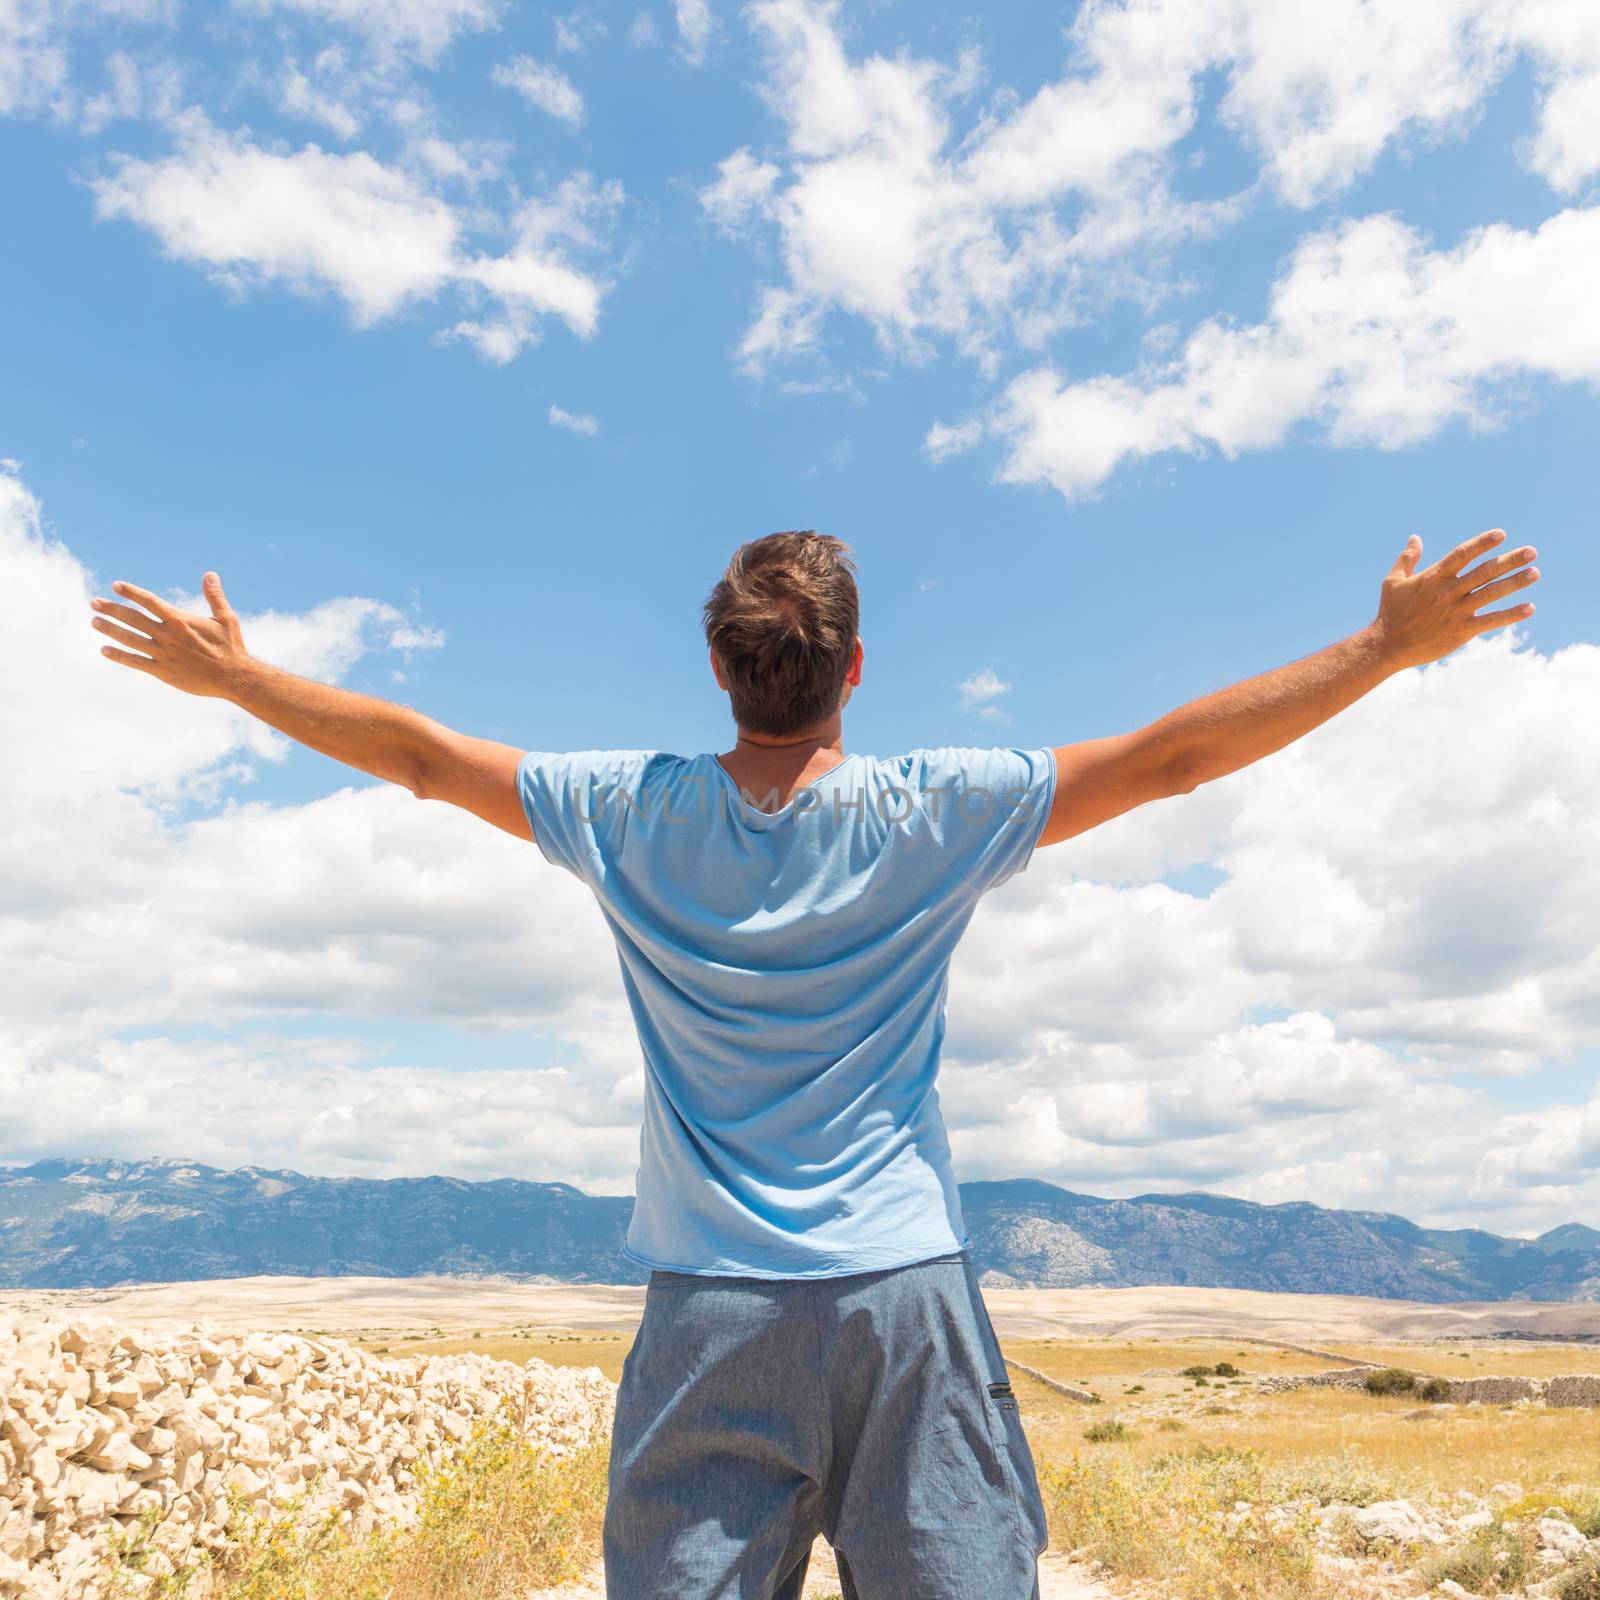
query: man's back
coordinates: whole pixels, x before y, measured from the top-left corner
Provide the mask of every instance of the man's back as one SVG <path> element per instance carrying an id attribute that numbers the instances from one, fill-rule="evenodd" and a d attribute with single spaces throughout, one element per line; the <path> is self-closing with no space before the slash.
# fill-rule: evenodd
<path id="1" fill-rule="evenodd" d="M 547 857 L 590 885 L 611 928 L 643 1051 L 646 1087 L 635 1212 L 625 1251 L 640 1263 L 682 1272 L 781 1277 L 831 1276 L 901 1265 L 964 1247 L 966 1240 L 935 1083 L 944 1031 L 948 962 L 980 896 L 1026 865 L 1052 801 L 1056 768 L 1051 750 L 935 749 L 892 758 L 852 755 L 773 812 L 744 797 L 715 757 L 642 752 L 528 753 L 516 778 L 534 838 Z"/>

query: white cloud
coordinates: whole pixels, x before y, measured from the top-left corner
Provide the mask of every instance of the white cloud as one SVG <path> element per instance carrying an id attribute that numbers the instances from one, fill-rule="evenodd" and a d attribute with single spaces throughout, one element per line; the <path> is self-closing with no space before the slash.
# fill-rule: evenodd
<path id="1" fill-rule="evenodd" d="M 224 702 L 188 697 L 103 659 L 87 599 L 109 589 L 42 528 L 39 505 L 15 475 L 0 472 L 0 572 L 26 622 L 0 645 L 0 671 L 32 688 L 0 703 L 0 737 L 31 754 L 0 797 L 0 966 L 31 975 L 0 1017 L 0 1100 L 7 1108 L 0 1160 L 64 1149 L 198 1148 L 228 1163 L 258 1153 L 291 1163 L 296 1140 L 327 1170 L 516 1170 L 529 1160 L 600 1186 L 626 1187 L 637 1148 L 638 1067 L 603 926 L 581 889 L 518 841 L 459 812 L 329 765 L 326 797 L 294 806 L 232 798 L 264 759 L 282 758 L 288 741 Z M 539 1025 L 582 1053 L 582 1071 L 455 1072 L 450 1064 L 373 1068 L 374 1047 L 354 1037 L 278 1037 L 270 1024 L 307 1014 L 420 1017 L 486 1033 Z M 237 591 L 246 645 L 262 658 L 331 682 L 376 652 L 433 648 L 442 636 L 379 599 L 331 598 L 300 614 L 252 613 Z M 201 1016 L 224 1034 L 195 1042 L 191 1023 Z M 202 610 L 192 595 L 167 594 L 178 605 Z M 525 872 L 530 893 L 505 892 Z"/>
<path id="2" fill-rule="evenodd" d="M 347 72 L 344 52 L 337 47 L 330 47 L 319 53 L 313 67 L 315 78 L 301 71 L 292 55 L 285 64 L 279 108 L 288 115 L 322 124 L 342 139 L 351 140 L 361 131 L 364 119 L 358 96 Z M 315 79 L 336 79 L 332 86 Z"/>
<path id="3" fill-rule="evenodd" d="M 161 58 L 143 59 L 118 50 L 107 57 L 104 64 L 104 86 L 95 93 L 80 92 L 74 113 L 80 133 L 96 135 L 113 121 L 146 118 L 162 121 L 175 114 L 181 102 L 185 68 L 178 62 Z"/>
<path id="4" fill-rule="evenodd" d="M 507 360 L 539 337 L 539 317 L 558 315 L 581 337 L 593 333 L 606 284 L 571 260 L 570 248 L 599 249 L 599 229 L 622 203 L 622 187 L 614 182 L 597 186 L 583 173 L 566 179 L 552 195 L 528 200 L 512 219 L 513 247 L 503 255 L 482 254 L 465 245 L 463 217 L 410 170 L 382 164 L 365 151 L 334 155 L 312 144 L 286 154 L 262 148 L 243 134 L 228 135 L 193 110 L 180 118 L 178 149 L 170 156 L 146 160 L 122 156 L 94 185 L 100 217 L 134 220 L 157 234 L 169 256 L 202 265 L 213 278 L 236 291 L 272 284 L 302 293 L 332 292 L 346 302 L 357 326 L 367 326 L 452 287 L 495 306 L 490 318 L 472 317 L 454 325 L 490 359 Z"/>
<path id="5" fill-rule="evenodd" d="M 70 1052 L 43 1050 L 0 1070 L 8 1097 L 5 1160 L 26 1160 L 47 1154 L 88 1151 L 116 1154 L 182 1149 L 190 1158 L 225 1167 L 252 1164 L 326 1174 L 385 1177 L 431 1172 L 486 1179 L 513 1175 L 573 1183 L 592 1193 L 631 1194 L 638 1135 L 599 1073 L 559 1068 L 464 1070 L 372 1064 L 358 1041 L 246 1033 L 237 1040 L 203 1042 L 165 1037 L 105 1041 Z"/>
<path id="6" fill-rule="evenodd" d="M 992 668 L 984 667 L 957 685 L 957 704 L 961 710 L 972 710 L 986 705 L 1011 691 L 1013 685 L 1000 679 Z"/>
<path id="7" fill-rule="evenodd" d="M 99 215 L 135 220 L 157 234 L 169 256 L 207 266 L 215 278 L 237 290 L 273 282 L 303 292 L 329 288 L 347 302 L 360 326 L 393 314 L 409 300 L 431 298 L 454 276 L 459 223 L 451 208 L 403 172 L 384 166 L 364 151 L 331 155 L 313 144 L 283 156 L 218 130 L 197 113 L 188 113 L 177 154 L 149 161 L 120 156 L 113 174 L 95 182 Z"/>
<path id="8" fill-rule="evenodd" d="M 1479 637 L 1443 663 L 1401 674 L 1304 740 L 1220 782 L 1130 814 L 1041 855 L 1031 869 L 981 906 L 953 974 L 949 1058 L 941 1089 L 959 1161 L 992 1174 L 1024 1170 L 1104 1193 L 1193 1184 L 1262 1199 L 1304 1198 L 1533 1231 L 1600 1206 L 1600 1183 L 1575 1127 L 1595 1126 L 1600 1083 L 1544 1083 L 1541 1072 L 1600 1044 L 1600 1017 L 1589 1002 L 1600 971 L 1588 906 L 1600 888 L 1600 746 L 1569 735 L 1600 686 L 1600 647 L 1576 644 L 1544 657 L 1505 632 Z M 1546 1109 L 1505 1112 L 1477 1084 L 1480 1076 L 1521 1076 Z M 1201 863 L 1221 871 L 1221 884 L 1202 899 L 1150 880 Z M 1281 1021 L 1252 1021 L 1257 1006 L 1287 1013 Z M 1536 1127 L 1537 1153 L 1520 1150 Z"/>
<path id="9" fill-rule="evenodd" d="M 1006 345 L 1035 348 L 1127 296 L 1147 309 L 1177 287 L 1167 256 L 1182 241 L 1217 234 L 1266 195 L 1295 208 L 1330 200 L 1370 170 L 1384 152 L 1461 136 L 1520 55 L 1530 58 L 1542 87 L 1534 134 L 1521 155 L 1557 189 L 1569 190 L 1599 169 L 1600 8 L 1564 0 L 1423 0 L 1402 7 L 1334 0 L 1310 14 L 1271 0 L 1104 0 L 1078 9 L 1062 74 L 1027 97 L 1003 86 L 973 113 L 958 115 L 983 76 L 974 53 L 947 64 L 910 53 L 852 55 L 838 0 L 760 0 L 747 11 L 768 57 L 763 92 L 784 128 L 784 166 L 735 151 L 702 198 L 718 219 L 762 217 L 781 243 L 784 282 L 765 286 L 739 358 L 750 369 L 817 348 L 819 320 L 832 311 L 863 319 L 885 348 L 921 360 L 933 338 L 948 337 L 992 374 Z M 1182 147 L 1208 110 L 1249 148 L 1259 173 L 1240 193 L 1200 199 Z"/>
<path id="10" fill-rule="evenodd" d="M 591 38 L 604 37 L 608 32 L 607 24 L 585 12 L 577 11 L 569 14 L 551 17 L 557 49 L 564 53 L 581 54 Z"/>
<path id="11" fill-rule="evenodd" d="M 643 48 L 655 46 L 660 40 L 659 29 L 653 13 L 647 10 L 640 10 L 635 15 L 630 25 L 627 37 L 630 45 Z"/>
<path id="12" fill-rule="evenodd" d="M 1559 192 L 1571 193 L 1600 170 L 1600 13 L 1585 0 L 1528 0 L 1505 13 L 1504 30 L 1533 54 L 1542 92 L 1537 127 L 1523 154 L 1527 164 Z"/>
<path id="13" fill-rule="evenodd" d="M 595 416 L 585 413 L 572 413 L 555 404 L 549 407 L 548 420 L 550 425 L 584 436 L 593 437 L 599 433 L 599 424 Z"/>
<path id="14" fill-rule="evenodd" d="M 782 172 L 774 163 L 756 160 L 747 148 L 742 148 L 723 160 L 718 166 L 719 180 L 701 191 L 699 197 L 702 206 L 726 231 L 735 232 L 764 208 Z"/>
<path id="15" fill-rule="evenodd" d="M 1069 498 L 1092 492 L 1124 462 L 1169 452 L 1217 449 L 1228 457 L 1281 444 L 1301 424 L 1315 425 L 1329 444 L 1394 448 L 1418 442 L 1458 419 L 1479 428 L 1495 425 L 1506 386 L 1522 378 L 1600 383 L 1600 300 L 1593 292 L 1593 264 L 1600 255 L 1599 209 L 1563 211 L 1532 231 L 1499 224 L 1476 229 L 1454 249 L 1429 250 L 1420 234 L 1389 214 L 1340 223 L 1303 239 L 1273 290 L 1267 320 L 1245 327 L 1217 317 L 1200 324 L 1176 356 L 1119 376 L 1103 375 L 1065 383 L 1051 367 L 1032 368 L 1013 380 L 994 405 L 952 427 L 935 423 L 924 446 L 936 460 L 992 434 L 1007 447 L 999 476 L 1006 482 L 1049 484 Z"/>
<path id="16" fill-rule="evenodd" d="M 425 65 L 433 65 L 459 34 L 493 28 L 498 24 L 501 7 L 497 0 L 232 0 L 237 10 L 258 15 L 286 14 L 342 27 L 360 36 L 380 50 L 407 55 Z"/>
<path id="17" fill-rule="evenodd" d="M 462 268 L 462 276 L 483 286 L 499 303 L 499 314 L 487 320 L 465 320 L 451 331 L 470 340 L 487 359 L 505 361 L 539 338 L 539 317 L 547 313 L 559 315 L 578 336 L 589 337 L 597 325 L 601 299 L 608 284 L 569 265 L 564 247 L 599 248 L 600 231 L 621 206 L 624 192 L 616 179 L 598 185 L 584 172 L 563 181 L 551 197 L 528 200 L 512 219 L 517 242 L 509 253 L 495 257 L 479 257 Z"/>
<path id="18" fill-rule="evenodd" d="M 131 79 L 139 69 L 131 57 L 119 50 L 109 53 L 109 85 L 93 99 L 93 109 L 86 115 L 79 103 L 81 91 L 71 83 L 73 37 L 92 34 L 102 46 L 125 31 L 170 21 L 174 9 L 171 0 L 0 0 L 0 116 L 48 110 L 61 117 L 81 117 L 92 132 L 114 116 L 136 114 L 119 108 L 128 104 L 135 87 Z M 159 76 L 172 69 L 158 63 L 149 68 Z"/>
<path id="19" fill-rule="evenodd" d="M 675 18 L 679 39 L 678 50 L 684 60 L 693 66 L 700 66 L 704 61 L 708 44 L 714 27 L 714 19 L 707 0 L 675 0 Z"/>
<path id="20" fill-rule="evenodd" d="M 492 73 L 493 82 L 517 91 L 532 105 L 570 126 L 576 126 L 583 120 L 584 108 L 582 96 L 569 79 L 559 68 L 538 61 L 525 54 L 514 57 L 510 62 L 496 65 Z"/>

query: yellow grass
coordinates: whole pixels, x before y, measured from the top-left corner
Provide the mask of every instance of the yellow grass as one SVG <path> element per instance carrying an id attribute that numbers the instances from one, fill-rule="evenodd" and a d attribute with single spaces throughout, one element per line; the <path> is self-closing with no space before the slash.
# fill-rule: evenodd
<path id="1" fill-rule="evenodd" d="M 549 1330 L 499 1331 L 435 1337 L 399 1337 L 351 1341 L 367 1351 L 394 1357 L 439 1354 L 478 1353 L 494 1359 L 524 1363 L 533 1356 L 555 1365 L 582 1367 L 596 1366 L 615 1383 L 620 1377 L 622 1365 L 634 1335 L 599 1331 L 565 1332 Z"/>
<path id="2" fill-rule="evenodd" d="M 1374 1344 L 1330 1343 L 1320 1346 L 1332 1352 L 1385 1364 L 1454 1377 L 1491 1375 L 1540 1376 L 1600 1372 L 1600 1345 L 1572 1342 L 1538 1344 L 1514 1340 L 1452 1341 L 1421 1343 Z"/>
<path id="3" fill-rule="evenodd" d="M 352 1540 L 331 1516 L 310 1519 L 296 1502 L 268 1516 L 239 1513 L 230 1523 L 236 1535 L 221 1561 L 162 1579 L 142 1593 L 162 1600 L 329 1600 L 520 1600 L 529 1590 L 577 1578 L 598 1552 L 605 1500 L 608 1439 L 600 1436 L 581 1452 L 559 1459 L 537 1450 L 524 1439 L 510 1414 L 479 1423 L 459 1452 L 424 1478 L 418 1525 Z M 122 1600 L 136 1591 L 127 1575 L 146 1570 L 149 1527 L 145 1539 L 133 1539 L 103 1586 L 104 1600 Z"/>
<path id="4" fill-rule="evenodd" d="M 1255 1394 L 1255 1376 L 1323 1371 L 1338 1363 L 1227 1339 L 1060 1339 L 1004 1340 L 1006 1356 L 1100 1393 L 1101 1405 L 1079 1405 L 1019 1372 L 1013 1377 L 1044 1491 L 1053 1550 L 1086 1548 L 1121 1578 L 1152 1581 L 1167 1600 L 1350 1600 L 1312 1562 L 1318 1518 L 1327 1504 L 1407 1497 L 1418 1504 L 1514 1480 L 1524 1496 L 1452 1551 L 1390 1551 L 1432 1584 L 1450 1576 L 1474 1593 L 1505 1592 L 1536 1559 L 1535 1520 L 1556 1505 L 1587 1532 L 1600 1534 L 1600 1408 L 1448 1407 L 1330 1387 Z M 480 1429 L 461 1456 L 426 1482 L 420 1526 L 356 1543 L 288 1516 L 270 1526 L 243 1518 L 238 1541 L 202 1590 L 168 1579 L 146 1593 L 165 1600 L 513 1600 L 593 1566 L 604 1512 L 606 1440 L 566 1463 L 541 1460 L 501 1423 Z M 620 1372 L 632 1335 L 533 1328 L 492 1334 L 362 1341 L 395 1355 L 465 1351 Z M 1507 1344 L 1342 1346 L 1336 1351 L 1431 1373 L 1592 1371 L 1592 1350 Z M 1600 1572 L 1575 1569 L 1562 1575 L 1558 1600 L 1600 1600 Z M 1174 1370 L 1223 1361 L 1240 1368 L 1242 1379 L 1197 1384 Z M 1271 1503 L 1298 1507 L 1288 1527 L 1271 1529 L 1262 1515 Z M 1085 1440 L 1085 1431 L 1106 1421 L 1124 1425 L 1102 1444 Z"/>

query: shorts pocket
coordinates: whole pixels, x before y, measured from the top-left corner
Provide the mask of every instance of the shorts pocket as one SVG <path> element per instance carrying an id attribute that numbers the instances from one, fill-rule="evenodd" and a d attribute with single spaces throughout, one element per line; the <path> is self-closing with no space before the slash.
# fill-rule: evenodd
<path id="1" fill-rule="evenodd" d="M 985 1419 L 975 1407 L 963 1414 L 952 1416 L 903 1438 L 898 1450 L 897 1475 L 904 1473 L 904 1526 L 910 1536 L 959 1533 L 968 1542 L 1003 1522 L 1010 1493 L 1008 1475 Z M 891 1502 L 898 1497 L 893 1490 L 888 1497 Z"/>
<path id="2" fill-rule="evenodd" d="M 989 1413 L 995 1437 L 995 1446 L 1002 1459 L 1020 1535 L 1036 1553 L 1042 1553 L 1048 1546 L 1048 1529 L 1030 1446 L 1023 1426 L 1018 1401 L 1008 1381 L 997 1381 L 987 1385 Z"/>

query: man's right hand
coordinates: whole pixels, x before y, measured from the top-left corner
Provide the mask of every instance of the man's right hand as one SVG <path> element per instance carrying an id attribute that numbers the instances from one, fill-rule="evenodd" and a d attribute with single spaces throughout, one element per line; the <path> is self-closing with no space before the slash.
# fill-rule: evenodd
<path id="1" fill-rule="evenodd" d="M 1506 539 L 1504 530 L 1494 528 L 1460 544 L 1445 557 L 1419 572 L 1416 568 L 1422 552 L 1422 538 L 1413 534 L 1383 581 L 1379 612 L 1373 627 L 1385 658 L 1398 668 L 1427 664 L 1444 657 L 1474 636 L 1532 615 L 1535 608 L 1531 602 L 1477 615 L 1481 607 L 1538 581 L 1539 569 L 1528 565 L 1538 554 L 1531 545 L 1498 554 L 1466 572 L 1467 565 Z"/>

